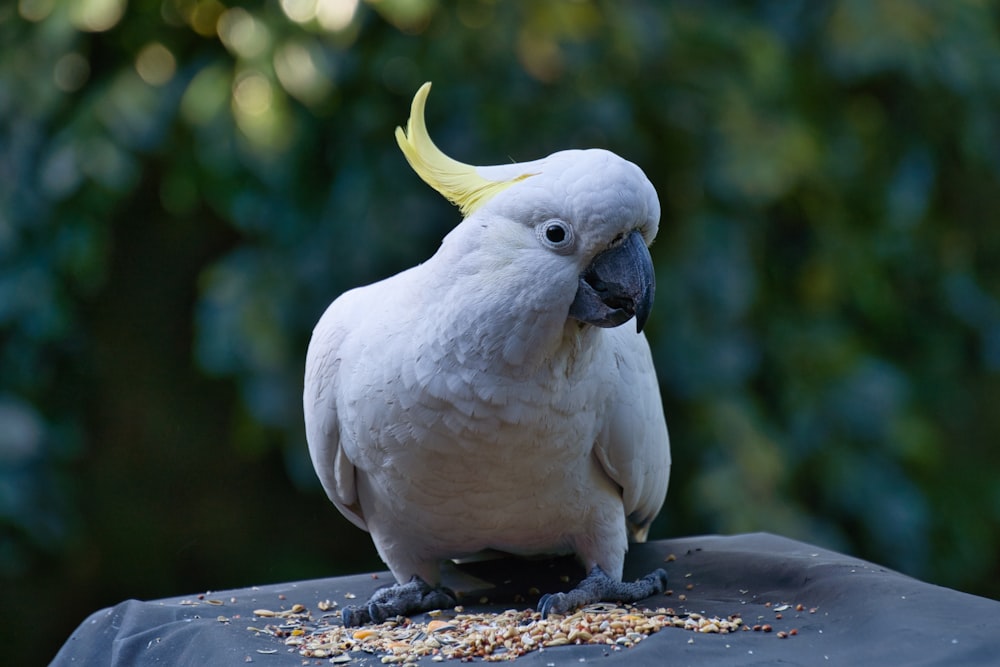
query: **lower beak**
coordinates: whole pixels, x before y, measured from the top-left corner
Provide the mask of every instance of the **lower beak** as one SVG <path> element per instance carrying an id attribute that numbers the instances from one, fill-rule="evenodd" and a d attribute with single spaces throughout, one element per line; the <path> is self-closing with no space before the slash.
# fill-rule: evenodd
<path id="1" fill-rule="evenodd" d="M 595 258 L 580 277 L 577 292 L 569 312 L 569 316 L 580 321 L 604 328 L 617 327 L 635 316 L 638 333 L 642 331 L 651 309 L 655 290 L 655 278 L 652 260 L 641 232 L 633 231 L 618 245 L 603 252 Z"/>

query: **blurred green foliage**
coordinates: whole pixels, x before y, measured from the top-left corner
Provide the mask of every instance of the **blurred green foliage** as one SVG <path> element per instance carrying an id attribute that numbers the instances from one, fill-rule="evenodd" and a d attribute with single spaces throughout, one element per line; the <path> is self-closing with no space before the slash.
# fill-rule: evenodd
<path id="1" fill-rule="evenodd" d="M 0 6 L 0 462 L 0 589 L 6 609 L 26 612 L 1 626 L 15 663 L 51 653 L 88 612 L 115 602 L 378 567 L 369 539 L 338 516 L 318 488 L 307 460 L 300 415 L 301 370 L 310 329 L 338 293 L 408 267 L 431 254 L 459 215 L 411 174 L 391 138 L 419 84 L 434 80 L 427 121 L 439 144 L 461 160 L 481 164 L 528 160 L 565 148 L 604 146 L 640 164 L 660 191 L 664 215 L 657 244 L 658 298 L 649 327 L 676 458 L 672 487 L 653 536 L 767 530 L 844 550 L 922 578 L 997 598 L 1000 594 L 1000 122 L 1000 10 L 987 0 L 878 0 L 722 2 L 275 0 L 238 4 L 212 0 L 20 0 Z"/>

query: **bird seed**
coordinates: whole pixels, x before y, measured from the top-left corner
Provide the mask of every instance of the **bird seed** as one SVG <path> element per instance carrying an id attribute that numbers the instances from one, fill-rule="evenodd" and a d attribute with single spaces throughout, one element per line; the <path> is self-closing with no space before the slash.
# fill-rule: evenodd
<path id="1" fill-rule="evenodd" d="M 400 617 L 380 624 L 351 629 L 345 628 L 330 613 L 314 619 L 310 613 L 281 614 L 282 625 L 247 629 L 278 638 L 305 658 L 342 658 L 352 653 L 377 654 L 382 664 L 410 663 L 427 656 L 433 661 L 480 659 L 486 661 L 509 661 L 531 652 L 566 645 L 603 645 L 614 651 L 630 648 L 652 634 L 669 627 L 701 633 L 727 634 L 739 630 L 744 622 L 738 615 L 722 618 L 680 613 L 668 608 L 648 609 L 601 604 L 588 607 L 566 616 L 551 615 L 544 620 L 536 611 L 508 610 L 503 612 L 467 613 L 456 611 L 447 618 L 438 615 L 426 623 Z"/>

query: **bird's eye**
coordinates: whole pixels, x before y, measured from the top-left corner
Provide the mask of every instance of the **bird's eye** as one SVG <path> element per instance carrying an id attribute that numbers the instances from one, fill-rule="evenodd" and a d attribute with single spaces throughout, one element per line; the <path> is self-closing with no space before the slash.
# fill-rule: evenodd
<path id="1" fill-rule="evenodd" d="M 573 228 L 564 221 L 555 219 L 544 222 L 536 227 L 536 232 L 540 240 L 546 247 L 559 252 L 567 252 L 571 250 L 574 242 Z"/>

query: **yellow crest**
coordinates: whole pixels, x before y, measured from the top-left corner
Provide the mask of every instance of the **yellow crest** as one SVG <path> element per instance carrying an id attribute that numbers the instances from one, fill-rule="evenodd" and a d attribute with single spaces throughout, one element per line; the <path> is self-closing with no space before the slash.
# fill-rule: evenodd
<path id="1" fill-rule="evenodd" d="M 512 179 L 500 181 L 488 180 L 479 175 L 475 166 L 464 164 L 445 155 L 433 142 L 428 134 L 424 118 L 425 103 L 432 85 L 426 81 L 415 94 L 411 107 L 411 113 L 405 131 L 397 126 L 395 133 L 397 141 L 409 164 L 424 181 L 447 199 L 458 206 L 464 217 L 468 216 L 502 190 L 534 174 L 523 174 Z"/>

